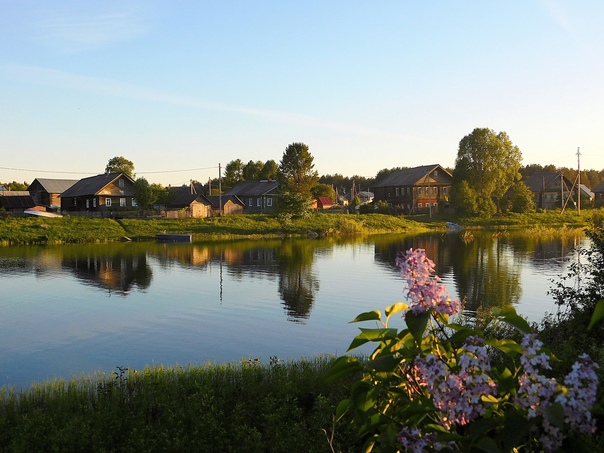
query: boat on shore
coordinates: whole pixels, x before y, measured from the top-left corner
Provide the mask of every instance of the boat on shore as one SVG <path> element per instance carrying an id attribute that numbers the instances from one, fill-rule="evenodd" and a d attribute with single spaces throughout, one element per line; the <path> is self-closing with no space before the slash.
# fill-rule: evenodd
<path id="1" fill-rule="evenodd" d="M 192 234 L 188 233 L 156 233 L 156 241 L 164 243 L 192 243 Z"/>

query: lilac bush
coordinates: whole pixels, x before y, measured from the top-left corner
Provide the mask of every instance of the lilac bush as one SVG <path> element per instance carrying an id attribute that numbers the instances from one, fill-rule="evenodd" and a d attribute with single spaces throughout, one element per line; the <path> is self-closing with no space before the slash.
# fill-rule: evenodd
<path id="1" fill-rule="evenodd" d="M 438 276 L 434 275 L 435 265 L 422 249 L 411 249 L 397 259 L 405 285 L 405 294 L 409 304 L 400 302 L 386 308 L 384 315 L 378 310 L 362 313 L 352 322 L 371 321 L 379 323 L 377 328 L 362 328 L 351 344 L 348 352 L 370 341 L 378 345 L 366 361 L 349 355 L 337 359 L 330 373 L 332 379 L 351 372 L 361 372 L 361 377 L 352 388 L 351 397 L 341 402 L 336 415 L 340 421 L 348 414 L 366 440 L 365 450 L 396 451 L 508 451 L 522 447 L 528 451 L 539 450 L 554 452 L 562 446 L 565 436 L 574 432 L 593 434 L 596 426 L 591 411 L 596 401 L 597 380 L 595 369 L 599 366 L 586 355 L 582 355 L 561 384 L 549 375 L 551 355 L 531 331 L 527 322 L 510 307 L 492 310 L 494 317 L 519 329 L 524 335 L 520 344 L 510 339 L 485 339 L 483 333 L 453 322 L 453 316 L 460 313 L 462 306 L 458 299 L 452 299 Z M 491 347 L 504 353 L 512 365 L 492 365 L 488 352 Z M 402 313 L 405 324 L 400 329 L 389 327 L 388 322 L 396 313 Z"/>

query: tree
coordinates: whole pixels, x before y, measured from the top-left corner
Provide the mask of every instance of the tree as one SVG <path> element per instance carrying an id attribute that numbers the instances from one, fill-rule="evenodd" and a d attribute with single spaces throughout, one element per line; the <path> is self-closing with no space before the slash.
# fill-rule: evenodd
<path id="1" fill-rule="evenodd" d="M 528 186 L 524 182 L 520 181 L 513 186 L 511 191 L 510 204 L 510 208 L 512 212 L 522 213 L 535 212 L 535 205 L 534 196 L 532 192 Z"/>
<path id="2" fill-rule="evenodd" d="M 334 189 L 331 185 L 319 183 L 313 187 L 312 192 L 314 198 L 325 197 L 330 198 L 335 201 L 335 196 L 336 194 Z"/>
<path id="3" fill-rule="evenodd" d="M 519 171 L 521 164 L 522 155 L 518 147 L 513 144 L 505 132 L 496 133 L 492 130 L 487 128 L 476 128 L 472 133 L 464 137 L 460 142 L 454 172 L 454 186 L 464 181 L 467 183 L 469 190 L 476 194 L 477 208 L 480 214 L 487 215 L 492 214 L 495 208 L 500 212 L 500 202 L 512 185 L 521 178 Z M 457 204 L 463 201 L 454 197 L 452 201 Z M 460 192 L 454 190 L 453 194 Z"/>
<path id="4" fill-rule="evenodd" d="M 116 156 L 109 160 L 105 169 L 105 173 L 118 172 L 122 172 L 132 178 L 136 177 L 135 176 L 134 171 L 134 166 L 133 162 L 129 160 L 122 156 Z"/>
<path id="5" fill-rule="evenodd" d="M 134 199 L 141 210 L 147 208 L 156 201 L 157 196 L 153 189 L 146 179 L 141 177 L 136 180 L 133 187 Z"/>
<path id="6" fill-rule="evenodd" d="M 234 186 L 237 182 L 244 180 L 243 173 L 244 164 L 240 159 L 236 159 L 226 164 L 222 178 L 222 184 L 223 188 L 230 188 Z"/>
<path id="7" fill-rule="evenodd" d="M 278 165 L 275 161 L 271 159 L 266 161 L 259 175 L 259 179 L 264 180 L 271 180 L 276 179 L 278 173 L 278 169 L 279 169 Z"/>
<path id="8" fill-rule="evenodd" d="M 243 168 L 243 179 L 247 181 L 260 180 L 260 174 L 264 166 L 263 161 L 256 161 L 250 160 Z"/>
<path id="9" fill-rule="evenodd" d="M 314 170 L 313 157 L 309 151 L 309 147 L 303 143 L 293 143 L 286 148 L 279 166 L 279 178 L 283 185 L 283 189 L 284 193 L 294 193 L 309 198 L 311 197 L 311 190 L 317 183 L 319 179 L 317 171 Z"/>

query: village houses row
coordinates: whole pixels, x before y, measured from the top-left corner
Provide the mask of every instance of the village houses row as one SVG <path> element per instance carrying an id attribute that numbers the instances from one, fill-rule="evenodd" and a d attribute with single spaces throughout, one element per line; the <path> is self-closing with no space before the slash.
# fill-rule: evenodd
<path id="1" fill-rule="evenodd" d="M 124 173 L 106 173 L 77 180 L 36 178 L 25 191 L 8 191 L 0 186 L 0 208 L 13 214 L 52 212 L 70 215 L 110 216 L 120 212 L 137 208 L 133 190 L 134 180 Z M 385 203 L 389 206 L 398 208 L 404 213 L 436 212 L 449 206 L 449 199 L 453 176 L 442 166 L 435 164 L 394 171 L 372 185 L 369 192 L 358 193 L 362 203 L 374 201 Z M 229 215 L 241 213 L 271 213 L 277 208 L 279 197 L 279 184 L 276 180 L 261 181 L 240 181 L 222 195 L 206 195 L 201 193 L 201 186 L 169 188 L 175 195 L 169 206 L 163 206 L 162 210 L 167 218 L 192 217 L 210 217 L 216 215 Z M 540 172 L 533 175 L 525 182 L 533 193 L 536 208 L 550 209 L 568 196 L 573 184 L 559 172 Z M 594 201 L 596 206 L 604 206 L 604 181 L 591 191 L 582 184 L 581 195 Z M 346 204 L 345 198 L 334 201 L 324 196 L 314 200 L 313 207 L 318 210 L 330 209 Z"/>

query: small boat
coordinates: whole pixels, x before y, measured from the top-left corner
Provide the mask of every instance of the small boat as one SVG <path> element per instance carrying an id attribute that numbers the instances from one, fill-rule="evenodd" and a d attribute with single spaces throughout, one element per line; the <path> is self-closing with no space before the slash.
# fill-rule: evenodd
<path id="1" fill-rule="evenodd" d="M 24 214 L 37 216 L 42 217 L 50 217 L 57 218 L 64 217 L 60 214 L 51 212 L 26 209 L 28 210 L 24 210 Z"/>
<path id="2" fill-rule="evenodd" d="M 156 241 L 164 243 L 192 243 L 192 234 L 186 233 L 156 233 Z"/>
<path id="3" fill-rule="evenodd" d="M 459 225 L 455 223 L 451 222 L 446 222 L 446 224 L 449 229 L 449 231 L 454 232 L 458 232 L 462 230 L 462 227 Z"/>

